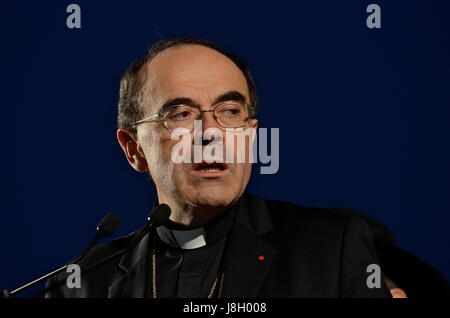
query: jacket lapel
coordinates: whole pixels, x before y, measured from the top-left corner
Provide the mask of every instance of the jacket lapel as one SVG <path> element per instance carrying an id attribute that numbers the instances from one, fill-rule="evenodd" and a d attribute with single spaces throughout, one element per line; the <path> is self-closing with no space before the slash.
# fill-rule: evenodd
<path id="1" fill-rule="evenodd" d="M 224 271 L 221 284 L 219 291 L 219 297 L 257 297 L 259 289 L 277 253 L 277 249 L 265 242 L 262 236 L 272 230 L 273 226 L 265 203 L 263 199 L 245 193 L 240 203 L 236 221 L 233 226 L 229 235 L 224 261 Z"/>
<path id="2" fill-rule="evenodd" d="M 113 281 L 108 290 L 108 298 L 141 298 L 150 297 L 151 293 L 151 286 L 149 282 L 149 273 L 151 273 L 150 261 L 149 234 L 146 234 L 133 250 L 123 256 L 120 261 L 118 271 L 116 277 Z"/>

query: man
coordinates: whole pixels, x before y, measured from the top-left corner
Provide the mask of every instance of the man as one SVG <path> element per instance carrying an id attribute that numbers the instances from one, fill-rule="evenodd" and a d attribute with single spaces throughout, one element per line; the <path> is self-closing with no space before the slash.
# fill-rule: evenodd
<path id="1" fill-rule="evenodd" d="M 82 275 L 80 289 L 59 288 L 47 293 L 48 297 L 389 297 L 389 292 L 382 278 L 378 277 L 379 284 L 370 284 L 369 265 L 378 263 L 369 229 L 362 219 L 333 214 L 326 210 L 267 200 L 248 194 L 245 190 L 251 174 L 251 162 L 242 163 L 203 159 L 199 162 L 174 162 L 173 148 L 181 141 L 172 136 L 176 132 L 184 128 L 183 138 L 187 136 L 189 143 L 196 144 L 195 120 L 201 120 L 201 133 L 213 128 L 221 130 L 238 129 L 242 132 L 257 128 L 258 122 L 255 118 L 257 103 L 256 88 L 247 66 L 239 58 L 224 51 L 211 42 L 198 39 L 163 40 L 153 45 L 146 56 L 132 65 L 122 77 L 120 93 L 117 137 L 129 163 L 136 171 L 149 174 L 156 185 L 158 204 L 167 204 L 171 210 L 169 222 L 146 235 L 131 251 L 104 264 Z M 80 263 L 82 269 L 128 246 L 138 234 L 134 233 L 96 248 Z M 231 149 L 226 147 L 227 134 L 221 138 L 203 138 L 201 148 L 217 142 L 228 153 L 248 152 L 249 145 L 233 145 Z"/>

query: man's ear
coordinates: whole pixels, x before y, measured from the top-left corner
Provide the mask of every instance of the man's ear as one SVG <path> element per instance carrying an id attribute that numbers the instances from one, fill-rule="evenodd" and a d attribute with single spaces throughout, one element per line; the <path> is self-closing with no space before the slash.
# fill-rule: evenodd
<path id="1" fill-rule="evenodd" d="M 139 144 L 137 140 L 137 136 L 123 129 L 118 129 L 117 134 L 117 139 L 121 147 L 124 152 L 129 163 L 136 171 L 143 173 L 148 171 L 148 165 L 144 154 L 142 148 Z"/>

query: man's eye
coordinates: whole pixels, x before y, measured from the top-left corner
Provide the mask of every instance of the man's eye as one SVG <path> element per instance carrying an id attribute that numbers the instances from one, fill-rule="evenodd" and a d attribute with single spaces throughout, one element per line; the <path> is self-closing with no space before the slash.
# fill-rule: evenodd
<path id="1" fill-rule="evenodd" d="M 237 116 L 241 113 L 241 109 L 236 107 L 228 107 L 220 110 L 220 113 L 225 116 L 232 117 Z"/>
<path id="2" fill-rule="evenodd" d="M 193 114 L 191 112 L 187 111 L 179 111 L 169 115 L 168 118 L 172 120 L 178 121 L 185 120 L 192 118 Z"/>
<path id="3" fill-rule="evenodd" d="M 235 115 L 240 113 L 240 109 L 229 109 L 226 111 L 230 114 Z"/>

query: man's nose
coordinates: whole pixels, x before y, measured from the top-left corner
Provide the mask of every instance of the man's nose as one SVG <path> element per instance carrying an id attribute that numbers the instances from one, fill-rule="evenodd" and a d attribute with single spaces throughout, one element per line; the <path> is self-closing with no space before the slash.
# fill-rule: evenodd
<path id="1" fill-rule="evenodd" d="M 206 129 L 211 128 L 219 128 L 220 130 L 220 127 L 217 122 L 214 118 L 214 112 L 211 110 L 203 110 L 201 113 L 202 127 L 203 133 Z"/>
<path id="2" fill-rule="evenodd" d="M 220 126 L 214 118 L 214 112 L 211 110 L 203 110 L 202 112 L 201 110 L 201 115 L 200 119 L 202 120 L 202 135 L 207 129 L 212 128 L 216 128 L 220 129 L 221 127 Z M 202 145 L 204 146 L 208 144 L 213 141 L 216 137 L 212 137 L 211 140 L 203 140 L 202 138 Z"/>

